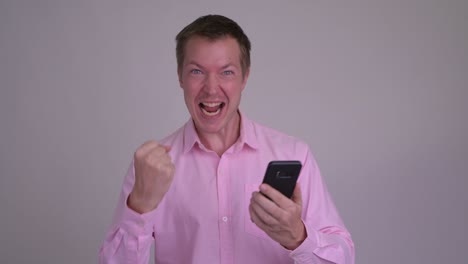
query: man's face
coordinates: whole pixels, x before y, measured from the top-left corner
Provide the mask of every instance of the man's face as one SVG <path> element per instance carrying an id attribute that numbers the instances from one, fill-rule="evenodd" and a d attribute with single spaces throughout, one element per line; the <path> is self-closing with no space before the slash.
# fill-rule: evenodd
<path id="1" fill-rule="evenodd" d="M 230 129 L 237 128 L 237 111 L 240 103 L 241 93 L 245 87 L 249 72 L 248 69 L 243 77 L 240 61 L 240 49 L 236 40 L 231 37 L 227 37 L 216 40 L 210 40 L 206 38 L 195 36 L 188 40 L 185 49 L 185 55 L 182 67 L 178 72 L 180 85 L 184 92 L 185 102 L 199 133 L 220 133 L 226 128 Z"/>

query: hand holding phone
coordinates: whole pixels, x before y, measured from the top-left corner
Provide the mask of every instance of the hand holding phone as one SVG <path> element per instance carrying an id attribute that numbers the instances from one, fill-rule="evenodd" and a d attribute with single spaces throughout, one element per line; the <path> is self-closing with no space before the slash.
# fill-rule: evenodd
<path id="1" fill-rule="evenodd" d="M 302 167 L 301 161 L 281 160 L 282 161 L 271 161 L 268 165 L 263 181 L 263 183 L 266 183 L 280 192 L 286 197 L 291 198 L 299 175 Z"/>

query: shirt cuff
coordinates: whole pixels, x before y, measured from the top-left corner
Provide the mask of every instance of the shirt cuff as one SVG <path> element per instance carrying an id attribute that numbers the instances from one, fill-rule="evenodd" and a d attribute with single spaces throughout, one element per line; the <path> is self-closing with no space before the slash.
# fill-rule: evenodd
<path id="1" fill-rule="evenodd" d="M 307 233 L 307 237 L 306 238 L 297 248 L 292 251 L 290 251 L 290 257 L 294 259 L 297 263 L 304 263 L 310 261 L 313 257 L 315 249 L 319 247 L 319 237 L 318 232 L 304 223 L 305 228 Z"/>
<path id="2" fill-rule="evenodd" d="M 140 214 L 129 208 L 127 204 L 127 198 L 125 200 L 120 217 L 120 220 L 117 225 L 119 226 L 129 234 L 137 237 L 144 235 L 151 235 L 153 231 L 153 226 L 155 221 L 156 213 L 156 209 L 146 213 Z"/>

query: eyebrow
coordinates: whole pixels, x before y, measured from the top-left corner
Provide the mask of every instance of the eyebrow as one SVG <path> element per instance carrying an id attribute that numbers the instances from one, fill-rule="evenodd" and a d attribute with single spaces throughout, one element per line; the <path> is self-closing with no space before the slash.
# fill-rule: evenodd
<path id="1" fill-rule="evenodd" d="M 196 62 L 195 61 L 191 61 L 184 65 L 186 66 L 189 65 L 194 65 L 199 68 L 204 69 L 204 67 Z M 225 69 L 231 67 L 231 66 L 237 69 L 236 65 L 232 63 L 229 63 L 221 67 L 221 69 Z"/>
<path id="2" fill-rule="evenodd" d="M 185 66 L 190 65 L 194 65 L 198 67 L 199 68 L 204 68 L 204 67 L 197 63 L 193 61 L 191 61 L 184 65 Z"/>

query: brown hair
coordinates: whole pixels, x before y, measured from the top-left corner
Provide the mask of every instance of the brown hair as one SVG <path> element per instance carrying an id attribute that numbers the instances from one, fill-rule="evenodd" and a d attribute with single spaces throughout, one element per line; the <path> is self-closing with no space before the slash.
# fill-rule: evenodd
<path id="1" fill-rule="evenodd" d="M 178 33 L 175 39 L 176 41 L 176 54 L 178 70 L 181 71 L 183 65 L 185 48 L 186 44 L 191 37 L 196 36 L 206 37 L 211 40 L 217 40 L 229 36 L 234 38 L 239 44 L 241 54 L 240 59 L 243 77 L 250 66 L 250 55 L 251 45 L 249 40 L 239 25 L 234 21 L 224 16 L 218 15 L 208 15 L 200 17 L 188 25 Z"/>

